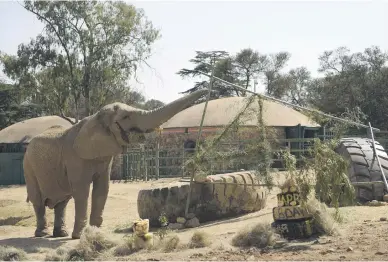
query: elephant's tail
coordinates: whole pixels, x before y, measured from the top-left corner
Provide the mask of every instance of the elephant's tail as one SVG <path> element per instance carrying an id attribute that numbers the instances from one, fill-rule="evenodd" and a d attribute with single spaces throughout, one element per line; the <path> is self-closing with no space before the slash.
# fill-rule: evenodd
<path id="1" fill-rule="evenodd" d="M 26 202 L 29 203 L 29 199 L 27 195 Z"/>

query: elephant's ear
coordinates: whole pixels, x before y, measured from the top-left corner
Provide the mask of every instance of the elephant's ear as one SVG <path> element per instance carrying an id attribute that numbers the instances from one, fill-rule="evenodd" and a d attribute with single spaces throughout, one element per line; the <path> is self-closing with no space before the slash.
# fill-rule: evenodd
<path id="1" fill-rule="evenodd" d="M 81 158 L 86 159 L 93 159 L 97 158 L 117 155 L 121 153 L 121 148 L 118 144 L 114 136 L 110 131 L 107 126 L 103 123 L 99 114 L 96 114 L 78 123 L 83 126 L 81 126 L 76 137 L 74 141 L 73 147 L 76 152 Z"/>

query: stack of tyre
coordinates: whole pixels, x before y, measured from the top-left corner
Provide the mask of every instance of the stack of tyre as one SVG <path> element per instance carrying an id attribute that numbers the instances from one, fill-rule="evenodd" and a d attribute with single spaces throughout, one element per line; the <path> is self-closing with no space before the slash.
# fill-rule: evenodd
<path id="1" fill-rule="evenodd" d="M 268 191 L 265 187 L 257 186 L 258 180 L 253 172 L 247 171 L 239 172 L 207 176 L 207 183 L 193 183 L 192 186 L 191 200 L 189 206 L 189 214 L 193 214 L 198 218 L 201 223 L 227 217 L 232 217 L 244 214 L 258 211 L 265 207 L 268 193 Z M 190 188 L 188 181 L 176 186 L 141 190 L 138 195 L 138 199 L 137 203 L 139 216 L 143 219 L 149 219 L 150 226 L 159 227 L 160 224 L 158 219 L 162 214 L 167 217 L 170 223 L 176 223 L 176 218 L 185 216 L 185 207 Z"/>

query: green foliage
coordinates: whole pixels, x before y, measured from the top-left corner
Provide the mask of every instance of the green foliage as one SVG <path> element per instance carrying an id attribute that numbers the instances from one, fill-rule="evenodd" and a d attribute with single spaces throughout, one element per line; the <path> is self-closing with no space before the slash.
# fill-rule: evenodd
<path id="1" fill-rule="evenodd" d="M 177 74 L 184 78 L 191 77 L 195 77 L 199 76 L 198 70 L 199 70 L 210 75 L 214 66 L 214 76 L 221 77 L 227 81 L 235 83 L 236 79 L 232 75 L 231 70 L 233 67 L 229 58 L 229 54 L 224 51 L 210 51 L 208 52 L 196 51 L 196 56 L 189 61 L 195 64 L 195 67 L 192 69 L 181 69 Z M 233 91 L 232 89 L 219 82 L 215 81 L 211 89 L 218 92 L 211 93 L 210 100 L 215 99 L 222 97 L 227 97 L 232 95 Z M 194 87 L 181 93 L 184 94 L 191 93 L 197 90 L 204 88 L 208 88 L 210 83 L 206 80 L 195 82 Z M 205 98 L 196 101 L 195 103 L 198 104 L 204 102 Z"/>
<path id="2" fill-rule="evenodd" d="M 270 189 L 274 182 L 270 172 L 270 167 L 272 163 L 272 151 L 268 136 L 276 133 L 270 128 L 266 126 L 263 120 L 263 105 L 261 97 L 253 96 L 245 98 L 246 102 L 243 108 L 237 114 L 232 121 L 213 136 L 208 137 L 199 143 L 197 142 L 197 150 L 184 164 L 185 169 L 195 174 L 197 181 L 202 181 L 207 175 L 213 175 L 215 170 L 219 170 L 224 168 L 240 166 L 246 170 L 253 170 L 259 181 L 267 184 Z M 252 119 L 257 121 L 256 127 L 245 130 L 241 127 L 243 122 Z M 247 144 L 243 139 L 244 132 L 249 132 L 253 137 Z M 258 107 L 254 107 L 254 102 L 258 102 Z M 274 141 L 274 137 L 270 136 L 271 140 Z"/>
<path id="3" fill-rule="evenodd" d="M 168 223 L 169 222 L 167 217 L 165 213 L 166 212 L 162 212 L 162 213 L 159 217 L 158 219 L 161 226 L 166 226 Z"/>
<path id="4" fill-rule="evenodd" d="M 335 149 L 338 144 L 338 140 L 328 140 L 324 142 L 316 138 L 314 142 L 308 150 L 308 157 L 303 157 L 303 164 L 299 171 L 296 167 L 296 161 L 294 156 L 287 151 L 280 152 L 285 162 L 287 173 L 287 180 L 294 181 L 300 193 L 301 205 L 305 207 L 309 200 L 317 198 L 318 200 L 328 204 L 336 209 L 336 219 L 340 218 L 339 207 L 353 204 L 355 199 L 355 190 L 348 177 L 348 167 L 349 163 L 342 156 L 335 152 Z"/>
<path id="5" fill-rule="evenodd" d="M 355 197 L 355 191 L 348 177 L 348 173 L 349 163 L 342 156 L 335 152 L 335 149 L 338 145 L 338 140 L 329 140 L 324 143 L 317 139 L 309 150 L 313 158 L 309 159 L 308 166 L 314 173 L 316 177 L 316 185 L 315 190 L 319 200 L 330 203 L 330 206 L 334 206 L 336 209 L 341 205 L 349 205 L 354 203 Z"/>
<path id="6" fill-rule="evenodd" d="M 13 124 L 33 117 L 37 117 L 42 115 L 44 110 L 41 106 L 35 104 L 29 103 L 20 103 L 19 93 L 17 88 L 12 85 L 0 83 L 0 129 L 5 128 Z"/>
<path id="7" fill-rule="evenodd" d="M 264 183 L 267 184 L 269 189 L 271 189 L 274 183 L 273 178 L 270 173 L 270 169 L 272 164 L 272 151 L 271 146 L 267 138 L 268 129 L 263 119 L 263 97 L 258 96 L 259 111 L 257 115 L 257 138 L 254 139 L 254 147 L 256 147 L 257 161 L 258 165 L 256 171 L 260 175 L 256 175 L 260 178 L 264 178 Z M 272 136 L 272 141 L 274 138 Z"/>
<path id="8" fill-rule="evenodd" d="M 291 55 L 287 52 L 281 52 L 273 54 L 262 54 L 250 48 L 245 48 L 233 56 L 224 51 L 210 51 L 206 52 L 200 51 L 196 51 L 197 55 L 189 61 L 195 64 L 194 69 L 181 69 L 177 74 L 184 78 L 189 77 L 200 77 L 199 70 L 210 75 L 214 66 L 214 76 L 218 77 L 231 83 L 239 85 L 247 89 L 251 88 L 252 81 L 260 77 L 263 78 L 263 83 L 266 88 L 267 94 L 277 97 L 279 97 L 288 91 L 287 83 L 288 78 L 280 72 L 286 65 Z M 229 85 L 216 81 L 213 85 L 213 89 L 218 92 L 212 94 L 211 99 L 215 99 L 223 97 L 236 96 L 246 96 L 246 92 Z M 195 83 L 194 87 L 181 93 L 190 93 L 201 88 L 206 88 L 210 84 L 206 79 Z M 199 103 L 204 101 L 202 100 L 196 102 Z"/>
<path id="9" fill-rule="evenodd" d="M 281 155 L 285 162 L 287 171 L 288 179 L 293 179 L 296 183 L 300 190 L 302 203 L 306 204 L 312 192 L 315 192 L 315 197 L 319 200 L 326 203 L 336 209 L 336 219 L 340 218 L 338 207 L 342 206 L 354 204 L 355 198 L 355 190 L 349 179 L 348 174 L 349 163 L 344 157 L 336 152 L 336 149 L 339 144 L 339 140 L 353 124 L 323 117 L 317 113 L 305 113 L 321 124 L 325 124 L 330 126 L 330 130 L 334 132 L 334 137 L 329 140 L 322 141 L 318 138 L 313 141 L 307 151 L 307 156 L 303 157 L 301 169 L 297 170 L 296 165 L 296 159 L 287 151 L 283 151 Z M 347 112 L 347 116 L 342 117 L 345 120 L 359 122 L 362 115 L 357 109 Z"/>
<path id="10" fill-rule="evenodd" d="M 292 69 L 287 72 L 282 72 L 291 56 L 286 52 L 281 52 L 274 54 L 262 54 L 249 48 L 244 48 L 235 54 L 230 54 L 223 51 L 197 51 L 197 56 L 189 61 L 195 64 L 194 69 L 183 69 L 178 72 L 179 76 L 195 78 L 201 76 L 197 69 L 211 75 L 210 68 L 215 65 L 215 76 L 229 82 L 251 90 L 255 79 L 260 79 L 265 89 L 266 94 L 289 102 L 298 105 L 312 108 L 341 117 L 348 114 L 348 108 L 359 110 L 359 114 L 369 118 L 372 126 L 383 129 L 388 129 L 388 125 L 385 119 L 385 112 L 388 101 L 388 69 L 387 65 L 388 59 L 388 53 L 383 51 L 378 47 L 372 46 L 361 52 L 351 53 L 347 47 L 340 47 L 334 50 L 324 51 L 318 59 L 320 64 L 319 72 L 325 75 L 314 78 L 304 66 Z M 216 81 L 214 85 L 218 93 L 213 94 L 212 99 L 230 96 L 245 96 L 246 93 Z M 206 88 L 209 84 L 207 80 L 197 81 L 193 88 L 181 93 L 190 93 L 200 88 Z"/>
<path id="11" fill-rule="evenodd" d="M 19 45 L 17 56 L 3 54 L 0 59 L 4 67 L 4 73 L 18 84 L 25 91 L 25 95 L 33 102 L 45 105 L 49 109 L 51 114 L 72 115 L 80 117 L 93 113 L 108 102 L 119 101 L 128 95 L 127 79 L 133 76 L 138 66 L 146 61 L 151 56 L 151 46 L 160 36 L 159 30 L 155 29 L 142 10 L 121 1 L 108 2 L 90 1 L 76 1 L 72 2 L 56 1 L 47 2 L 43 1 L 24 1 L 24 8 L 35 15 L 45 26 L 45 30 L 29 43 Z"/>

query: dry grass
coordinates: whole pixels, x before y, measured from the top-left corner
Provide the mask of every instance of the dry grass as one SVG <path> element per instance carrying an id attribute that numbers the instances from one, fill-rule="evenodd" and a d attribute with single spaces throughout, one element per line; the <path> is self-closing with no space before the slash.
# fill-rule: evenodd
<path id="1" fill-rule="evenodd" d="M 299 188 L 294 178 L 292 177 L 288 178 L 278 187 L 282 190 L 285 188 L 295 187 L 296 188 L 299 190 Z"/>
<path id="2" fill-rule="evenodd" d="M 110 236 L 105 233 L 97 227 L 93 227 L 87 226 L 83 231 L 80 239 L 78 244 L 73 248 L 67 250 L 64 248 L 59 248 L 53 253 L 47 255 L 45 259 L 47 261 L 72 261 L 76 260 L 87 261 L 92 261 L 98 258 L 110 249 L 118 245 L 118 242 L 110 238 Z"/>
<path id="3" fill-rule="evenodd" d="M 245 229 L 239 232 L 233 237 L 232 241 L 232 245 L 238 247 L 251 247 L 264 248 L 269 246 L 273 246 L 276 242 L 276 241 L 280 239 L 280 236 L 276 234 L 274 230 L 270 224 L 265 224 L 259 223 L 251 228 Z"/>
<path id="4" fill-rule="evenodd" d="M 201 231 L 195 231 L 192 236 L 190 242 L 188 243 L 188 247 L 191 248 L 201 248 L 206 247 L 211 245 L 210 239 L 210 235 L 205 232 Z"/>
<path id="5" fill-rule="evenodd" d="M 128 241 L 125 241 L 113 249 L 113 255 L 116 256 L 128 256 L 134 253 L 133 247 L 133 243 Z"/>
<path id="6" fill-rule="evenodd" d="M 60 247 L 55 250 L 53 250 L 46 255 L 45 260 L 46 261 L 66 261 L 68 256 L 69 250 L 66 249 L 62 247 Z"/>
<path id="7" fill-rule="evenodd" d="M 0 261 L 17 261 L 26 260 L 27 256 L 25 251 L 24 250 L 9 246 L 0 246 Z"/>
<path id="8" fill-rule="evenodd" d="M 315 198 L 310 198 L 307 202 L 305 206 L 308 212 L 313 215 L 314 221 L 314 225 L 319 234 L 334 235 L 338 234 L 339 232 L 335 218 L 328 208 L 327 205 L 321 202 Z"/>
<path id="9" fill-rule="evenodd" d="M 168 252 L 172 252 L 174 250 L 178 249 L 180 241 L 180 239 L 178 235 L 173 235 L 169 237 L 168 237 L 164 243 L 163 246 L 162 250 L 167 253 Z"/>

